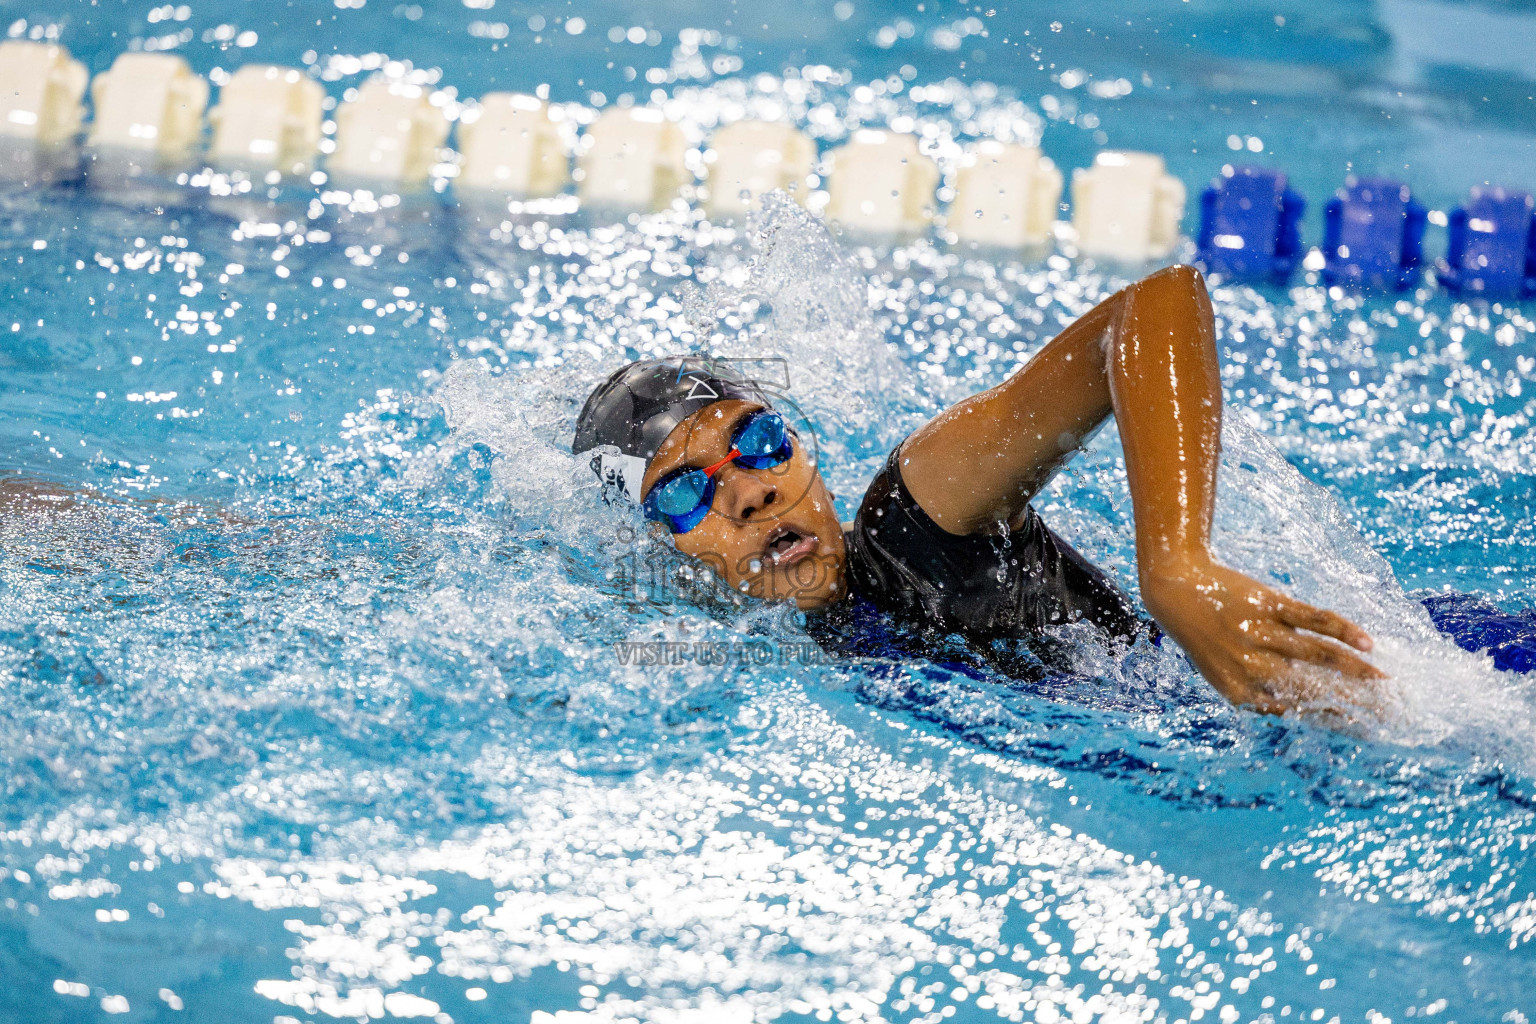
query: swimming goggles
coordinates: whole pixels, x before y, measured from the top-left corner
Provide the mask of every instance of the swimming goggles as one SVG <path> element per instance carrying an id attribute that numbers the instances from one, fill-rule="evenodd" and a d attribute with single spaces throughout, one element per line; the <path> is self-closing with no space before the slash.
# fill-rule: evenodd
<path id="1" fill-rule="evenodd" d="M 748 469 L 762 469 L 782 464 L 790 458 L 793 450 L 787 426 L 779 414 L 770 410 L 761 410 L 747 417 L 732 434 L 730 451 L 723 459 L 705 468 L 681 468 L 662 478 L 645 497 L 643 505 L 647 518 L 667 524 L 673 533 L 686 533 L 695 528 L 709 513 L 715 492 L 715 474 L 728 463 L 735 462 Z"/>

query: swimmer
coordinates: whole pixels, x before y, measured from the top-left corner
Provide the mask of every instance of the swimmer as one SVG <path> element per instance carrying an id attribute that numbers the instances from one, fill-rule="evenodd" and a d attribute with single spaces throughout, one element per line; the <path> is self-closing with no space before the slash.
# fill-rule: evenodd
<path id="1" fill-rule="evenodd" d="M 1235 705 L 1280 714 L 1307 702 L 1298 680 L 1326 668 L 1359 696 L 1385 676 L 1357 654 L 1373 649 L 1366 631 L 1335 613 L 1303 603 L 1217 562 L 1210 550 L 1223 407 L 1213 315 L 1203 277 L 1193 268 L 1175 265 L 1118 292 L 1068 327 L 1007 380 L 940 413 L 894 448 L 866 493 L 851 528 L 838 523 L 831 494 L 801 442 L 757 386 L 700 360 L 649 360 L 624 365 L 591 393 L 578 419 L 573 451 L 587 455 L 604 482 L 639 503 L 679 551 L 707 563 L 728 586 L 767 600 L 793 600 L 820 628 L 851 628 L 850 608 L 869 604 L 913 633 L 958 634 L 981 649 L 998 639 L 1031 640 L 1056 623 L 1085 622 L 1127 641 L 1150 629 L 1118 586 L 1044 524 L 1029 501 L 1113 413 L 1121 435 L 1134 514 L 1137 567 L 1145 608 L 1215 689 Z"/>

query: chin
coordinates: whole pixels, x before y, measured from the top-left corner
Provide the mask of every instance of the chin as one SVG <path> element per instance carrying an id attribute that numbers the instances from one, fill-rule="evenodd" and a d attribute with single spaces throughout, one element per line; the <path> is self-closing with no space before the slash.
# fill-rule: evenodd
<path id="1" fill-rule="evenodd" d="M 818 552 L 791 565 L 779 567 L 765 577 L 754 587 L 754 591 L 765 600 L 793 601 L 802 610 L 824 607 L 840 599 L 846 593 L 841 561 L 835 554 Z M 817 561 L 810 586 L 796 580 L 797 568 L 804 579 L 805 562 Z"/>

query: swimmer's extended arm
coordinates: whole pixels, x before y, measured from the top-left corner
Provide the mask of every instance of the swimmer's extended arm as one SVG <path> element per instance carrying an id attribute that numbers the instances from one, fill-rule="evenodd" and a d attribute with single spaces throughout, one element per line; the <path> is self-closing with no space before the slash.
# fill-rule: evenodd
<path id="1" fill-rule="evenodd" d="M 910 436 L 902 451 L 902 478 L 918 503 L 941 528 L 956 534 L 980 532 L 1019 518 L 1030 498 L 1112 412 L 1119 424 L 1134 510 L 1139 571 L 1144 602 L 1158 623 L 1184 648 L 1206 679 L 1232 702 L 1278 713 L 1290 705 L 1272 686 L 1290 674 L 1292 661 L 1324 666 L 1361 678 L 1380 678 L 1380 672 L 1318 633 L 1368 651 L 1372 643 L 1362 629 L 1333 613 L 1295 600 L 1216 562 L 1208 549 L 1216 491 L 1222 398 L 1210 299 L 1199 272 L 1183 266 L 1166 269 L 1112 296 L 1063 331 L 1008 380 L 947 410 Z"/>
<path id="2" fill-rule="evenodd" d="M 198 504 L 155 496 L 126 498 L 113 496 L 84 485 L 73 485 L 44 479 L 0 474 L 0 549 L 13 537 L 51 536 L 56 529 L 72 519 L 77 527 L 112 524 L 112 534 L 130 545 L 143 539 L 134 529 L 157 522 L 178 527 L 206 525 L 257 531 L 266 527 L 264 522 L 243 517 L 233 510 L 218 505 Z"/>
<path id="3" fill-rule="evenodd" d="M 6 520 L 40 510 L 68 508 L 76 502 L 76 492 L 56 483 L 17 476 L 0 476 L 0 517 Z"/>

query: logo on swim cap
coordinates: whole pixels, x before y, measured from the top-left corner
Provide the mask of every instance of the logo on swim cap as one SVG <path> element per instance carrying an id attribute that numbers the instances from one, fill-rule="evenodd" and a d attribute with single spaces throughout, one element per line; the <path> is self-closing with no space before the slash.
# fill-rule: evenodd
<path id="1" fill-rule="evenodd" d="M 605 492 L 611 489 L 624 494 L 629 500 L 638 504 L 642 500 L 641 487 L 646 466 L 646 460 L 633 456 L 615 452 L 599 451 L 594 453 L 589 465 L 602 483 Z"/>

